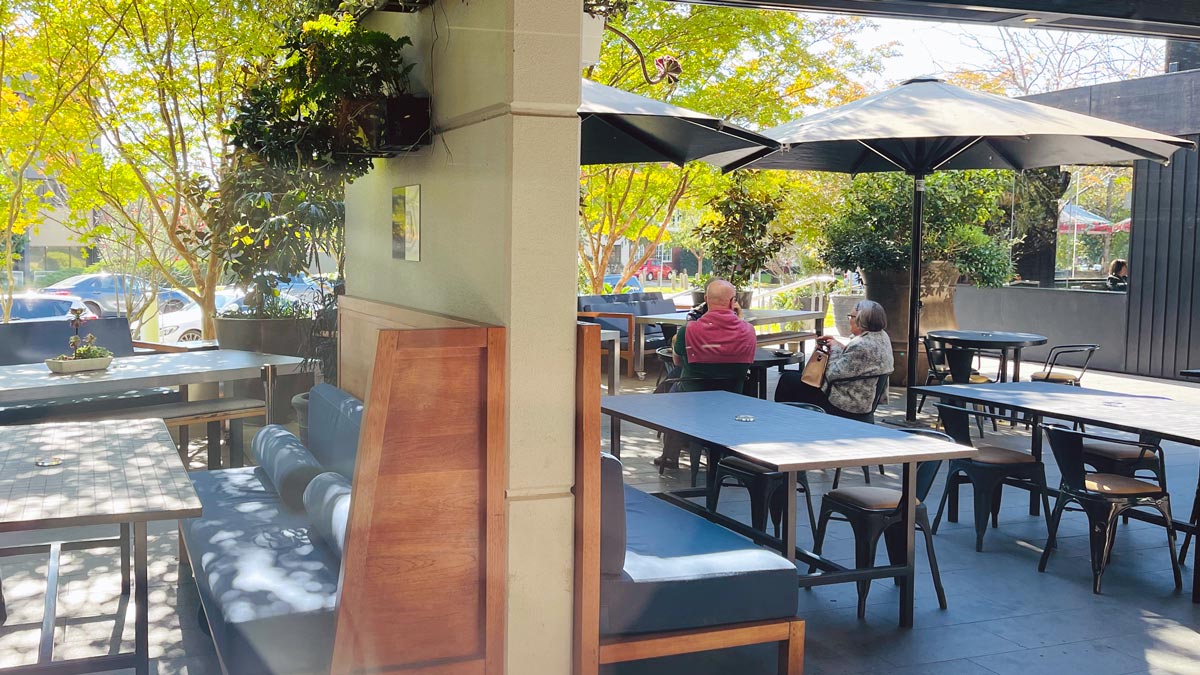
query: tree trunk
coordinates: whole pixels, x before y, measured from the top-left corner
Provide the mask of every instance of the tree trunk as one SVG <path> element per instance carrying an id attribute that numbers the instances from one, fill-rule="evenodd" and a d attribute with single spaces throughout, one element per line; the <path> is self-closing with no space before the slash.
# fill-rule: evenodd
<path id="1" fill-rule="evenodd" d="M 206 340 L 211 340 L 216 339 L 216 335 L 215 316 L 216 312 L 215 301 L 215 287 L 213 290 L 206 292 L 201 295 L 200 302 L 202 321 L 202 338 Z"/>

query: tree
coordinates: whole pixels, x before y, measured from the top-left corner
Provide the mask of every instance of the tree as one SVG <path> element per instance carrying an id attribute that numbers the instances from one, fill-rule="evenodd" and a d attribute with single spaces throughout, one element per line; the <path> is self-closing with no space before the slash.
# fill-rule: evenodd
<path id="1" fill-rule="evenodd" d="M 1102 82 L 1145 77 L 1163 72 L 1165 41 L 1094 33 L 997 27 L 996 40 L 988 40 L 976 34 L 968 34 L 963 38 L 972 48 L 983 55 L 982 61 L 957 77 L 960 84 L 974 79 L 979 89 L 993 91 L 995 82 L 1003 87 L 1003 92 L 1013 96 L 1023 96 Z"/>
<path id="2" fill-rule="evenodd" d="M 0 178 L 0 264 L 4 274 L 0 299 L 0 319 L 9 322 L 15 285 L 14 267 L 19 257 L 18 243 L 44 219 L 46 210 L 64 198 L 58 183 L 44 173 L 48 157 L 64 148 L 87 142 L 87 137 L 64 132 L 57 127 L 71 98 L 93 77 L 98 63 L 105 57 L 117 33 L 115 26 L 95 26 L 77 19 L 75 9 L 55 2 L 30 1 L 0 4 Z M 122 17 L 128 6 L 116 6 L 113 11 Z"/>
<path id="3" fill-rule="evenodd" d="M 890 46 L 867 52 L 858 49 L 850 38 L 870 24 L 845 17 L 815 19 L 788 12 L 754 11 L 644 0 L 632 6 L 623 16 L 608 21 L 637 44 L 648 57 L 670 56 L 682 65 L 682 74 L 673 87 L 649 85 L 643 75 L 641 58 L 628 42 L 610 31 L 606 36 L 600 64 L 585 71 L 585 76 L 610 86 L 722 117 L 740 125 L 756 128 L 772 127 L 799 116 L 805 107 L 840 103 L 863 95 L 858 77 L 878 70 L 881 58 L 890 53 Z M 708 166 L 671 167 L 613 166 L 584 168 L 581 177 L 581 231 L 580 254 L 594 291 L 600 289 L 617 241 L 627 241 L 638 253 L 628 257 L 622 271 L 622 281 L 627 280 L 667 237 L 676 209 L 697 210 L 727 188 L 730 181 Z M 791 172 L 776 180 L 798 184 L 811 179 Z M 597 220 L 596 214 L 605 214 L 606 221 Z M 651 213 L 657 221 L 644 220 Z"/>
<path id="4" fill-rule="evenodd" d="M 115 34 L 111 48 L 69 100 L 70 114 L 62 117 L 62 130 L 77 121 L 96 144 L 58 150 L 49 165 L 69 189 L 69 201 L 77 229 L 86 240 L 95 234 L 87 216 L 93 208 L 102 207 L 144 244 L 148 264 L 201 306 L 204 337 L 214 337 L 215 294 L 224 269 L 222 255 L 231 242 L 229 232 L 207 218 L 218 195 L 218 177 L 228 161 L 225 140 L 232 110 L 251 75 L 274 55 L 291 18 L 276 4 L 250 4 L 227 0 L 98 0 L 70 7 L 80 23 L 103 27 Z M 176 258 L 188 269 L 191 286 L 178 280 L 171 273 Z M 136 204 L 148 205 L 152 226 L 129 210 Z M 160 237 L 172 255 L 161 255 Z M 120 2 L 129 2 L 127 13 Z"/>

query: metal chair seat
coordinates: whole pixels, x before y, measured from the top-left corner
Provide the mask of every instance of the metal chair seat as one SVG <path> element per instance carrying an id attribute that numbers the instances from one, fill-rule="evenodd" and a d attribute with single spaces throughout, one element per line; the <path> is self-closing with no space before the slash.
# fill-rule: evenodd
<path id="1" fill-rule="evenodd" d="M 977 374 L 972 374 L 969 379 L 969 384 L 986 384 L 993 383 L 993 380 L 985 376 Z M 944 380 L 944 384 L 954 384 L 956 383 L 952 375 L 947 375 Z"/>
<path id="2" fill-rule="evenodd" d="M 1056 372 L 1036 372 L 1031 375 L 1031 380 L 1037 382 L 1046 382 L 1075 385 L 1080 379 L 1076 376 L 1068 373 Z"/>

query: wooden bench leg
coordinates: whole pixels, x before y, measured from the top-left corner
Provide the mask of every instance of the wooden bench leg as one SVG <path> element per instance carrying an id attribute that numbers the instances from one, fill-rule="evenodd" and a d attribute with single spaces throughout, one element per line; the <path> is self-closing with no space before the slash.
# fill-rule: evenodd
<path id="1" fill-rule="evenodd" d="M 779 643 L 779 660 L 778 669 L 779 675 L 802 675 L 804 662 L 804 649 L 805 623 L 801 620 L 797 620 L 790 623 L 788 640 Z"/>
<path id="2" fill-rule="evenodd" d="M 242 419 L 233 419 L 229 421 L 230 434 L 229 453 L 230 458 L 229 463 L 230 467 L 243 467 L 245 462 L 244 445 L 244 428 Z"/>
<path id="3" fill-rule="evenodd" d="M 212 470 L 221 468 L 221 447 L 222 425 L 221 421 L 215 421 L 207 423 L 207 469 Z"/>

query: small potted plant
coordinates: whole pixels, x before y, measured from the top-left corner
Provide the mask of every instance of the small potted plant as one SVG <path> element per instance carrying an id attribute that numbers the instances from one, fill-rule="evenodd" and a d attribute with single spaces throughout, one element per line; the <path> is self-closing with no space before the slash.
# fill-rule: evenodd
<path id="1" fill-rule="evenodd" d="M 80 308 L 70 310 L 70 318 L 67 320 L 76 333 L 69 339 L 69 345 L 72 350 L 70 354 L 63 354 L 45 361 L 48 368 L 54 373 L 72 373 L 107 369 L 113 360 L 112 352 L 95 344 L 96 339 L 94 335 L 88 334 L 81 338 L 79 334 L 81 328 L 85 321 L 82 314 L 85 310 Z"/>

